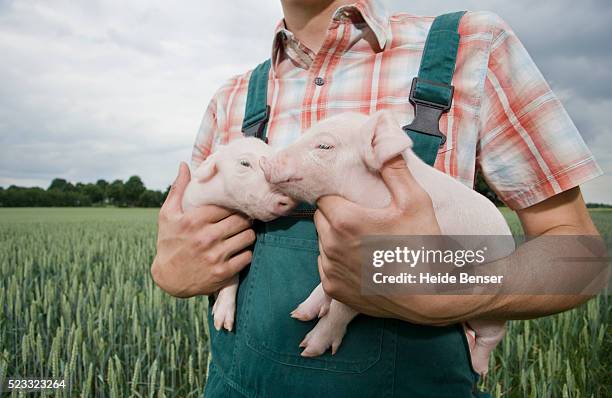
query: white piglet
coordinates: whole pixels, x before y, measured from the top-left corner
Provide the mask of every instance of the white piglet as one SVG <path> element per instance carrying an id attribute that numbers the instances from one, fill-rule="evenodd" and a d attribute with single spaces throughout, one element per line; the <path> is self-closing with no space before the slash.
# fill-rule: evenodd
<path id="1" fill-rule="evenodd" d="M 385 162 L 401 154 L 415 179 L 430 196 L 442 233 L 446 235 L 512 235 L 503 216 L 489 200 L 445 174 L 424 163 L 412 151 L 412 141 L 404 132 L 389 111 L 382 111 L 369 116 L 357 113 L 346 113 L 326 119 L 308 130 L 294 143 L 270 158 L 262 158 L 262 167 L 268 181 L 294 199 L 314 203 L 324 195 L 338 195 L 364 206 L 372 208 L 382 208 L 390 204 L 391 196 L 378 171 Z M 303 356 L 315 356 L 323 354 L 330 347 L 335 354 L 350 322 L 357 314 L 353 309 L 327 297 L 320 284 L 303 303 L 292 313 L 293 317 L 306 321 L 319 317 L 318 323 L 300 345 L 304 347 Z M 470 320 L 468 325 L 475 333 L 475 343 L 472 348 L 472 364 L 475 370 L 483 376 L 487 373 L 489 355 L 505 334 L 505 322 Z M 507 256 L 514 250 L 514 244 L 508 244 L 496 250 L 496 258 Z"/>
<path id="2" fill-rule="evenodd" d="M 211 155 L 193 171 L 191 180 L 186 189 L 182 204 L 184 211 L 207 205 L 216 205 L 241 212 L 254 219 L 268 221 L 287 214 L 297 205 L 292 199 L 275 188 L 268 183 L 260 166 L 260 160 L 262 156 L 270 156 L 274 153 L 271 147 L 257 138 L 238 138 L 225 145 L 219 145 Z M 231 331 L 234 324 L 237 292 L 239 280 L 237 274 L 229 284 L 218 292 L 212 309 L 215 328 L 219 331 L 222 327 Z"/>

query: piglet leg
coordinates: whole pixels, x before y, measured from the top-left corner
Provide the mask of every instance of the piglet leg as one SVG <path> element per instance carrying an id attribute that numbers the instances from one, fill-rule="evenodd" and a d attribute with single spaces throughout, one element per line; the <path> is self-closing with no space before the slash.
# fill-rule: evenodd
<path id="1" fill-rule="evenodd" d="M 296 309 L 291 312 L 291 317 L 304 321 L 308 321 L 317 317 L 320 318 L 324 316 L 329 310 L 332 299 L 325 293 L 321 284 L 319 284 L 311 293 L 307 299 L 299 305 Z"/>
<path id="2" fill-rule="evenodd" d="M 331 348 L 333 356 L 336 353 L 346 332 L 347 326 L 354 318 L 359 313 L 349 307 L 336 300 L 332 299 L 330 305 L 328 313 L 319 319 L 315 327 L 308 333 L 300 344 L 300 347 L 304 348 L 301 355 L 305 357 L 315 357 L 323 354 L 327 349 Z"/>
<path id="3" fill-rule="evenodd" d="M 236 306 L 236 297 L 239 284 L 239 279 L 237 274 L 227 286 L 223 287 L 217 294 L 212 310 L 214 322 L 214 327 L 218 332 L 222 327 L 229 331 L 233 330 Z"/>
<path id="4" fill-rule="evenodd" d="M 469 320 L 469 325 L 475 334 L 475 341 L 472 351 L 471 349 L 472 365 L 475 371 L 483 377 L 485 377 L 488 371 L 488 366 L 490 354 L 503 338 L 506 332 L 505 323 L 506 322 L 500 321 Z"/>

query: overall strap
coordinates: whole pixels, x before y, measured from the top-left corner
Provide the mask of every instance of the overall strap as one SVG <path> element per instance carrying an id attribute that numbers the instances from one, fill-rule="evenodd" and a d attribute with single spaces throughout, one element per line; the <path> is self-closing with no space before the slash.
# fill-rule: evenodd
<path id="1" fill-rule="evenodd" d="M 270 115 L 270 107 L 267 103 L 267 88 L 271 61 L 269 59 L 258 65 L 253 71 L 250 77 L 248 88 L 245 112 L 242 127 L 242 131 L 245 136 L 257 137 L 267 143 L 267 125 Z M 316 208 L 306 203 L 300 203 L 291 215 L 295 217 L 302 217 L 311 218 Z"/>
<path id="2" fill-rule="evenodd" d="M 245 136 L 253 136 L 267 142 L 266 132 L 267 128 L 267 124 L 270 114 L 270 107 L 267 103 L 267 93 L 268 79 L 270 67 L 270 58 L 259 65 L 253 70 L 249 82 L 245 113 L 242 126 L 242 131 Z"/>
<path id="3" fill-rule="evenodd" d="M 410 92 L 410 101 L 415 108 L 415 116 L 412 123 L 403 127 L 404 131 L 414 140 L 413 151 L 425 162 L 432 166 L 435 162 L 439 146 L 445 143 L 446 138 L 439 128 L 439 122 L 441 115 L 450 109 L 453 96 L 454 88 L 451 84 L 455 66 L 457 51 L 459 43 L 458 25 L 465 11 L 439 15 L 433 22 L 427 37 L 422 57 L 418 76 L 413 79 Z"/>

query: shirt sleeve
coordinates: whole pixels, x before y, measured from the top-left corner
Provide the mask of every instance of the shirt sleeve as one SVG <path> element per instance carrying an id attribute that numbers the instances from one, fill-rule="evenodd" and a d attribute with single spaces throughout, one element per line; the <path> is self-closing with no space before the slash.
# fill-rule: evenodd
<path id="1" fill-rule="evenodd" d="M 208 156 L 211 152 L 214 139 L 217 134 L 218 128 L 216 107 L 216 100 L 214 97 L 209 104 L 205 112 L 196 137 L 192 152 L 191 165 L 192 170 L 195 170 Z"/>
<path id="2" fill-rule="evenodd" d="M 507 24 L 496 16 L 492 25 L 493 35 L 480 112 L 480 126 L 477 159 L 478 166 L 489 185 L 508 206 L 514 209 L 520 209 L 533 205 L 559 193 L 577 186 L 603 173 L 602 172 L 559 99 L 555 95 L 520 41 Z"/>

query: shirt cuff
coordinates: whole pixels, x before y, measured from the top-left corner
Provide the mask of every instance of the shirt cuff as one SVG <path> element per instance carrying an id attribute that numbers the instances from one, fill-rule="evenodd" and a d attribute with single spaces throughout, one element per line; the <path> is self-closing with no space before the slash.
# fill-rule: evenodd
<path id="1" fill-rule="evenodd" d="M 507 198 L 501 198 L 512 210 L 519 210 L 537 204 L 553 196 L 582 184 L 603 174 L 603 172 L 593 157 L 591 156 L 578 163 L 571 165 L 552 175 L 548 178 L 540 181 L 529 188 L 529 189 L 517 192 Z"/>

